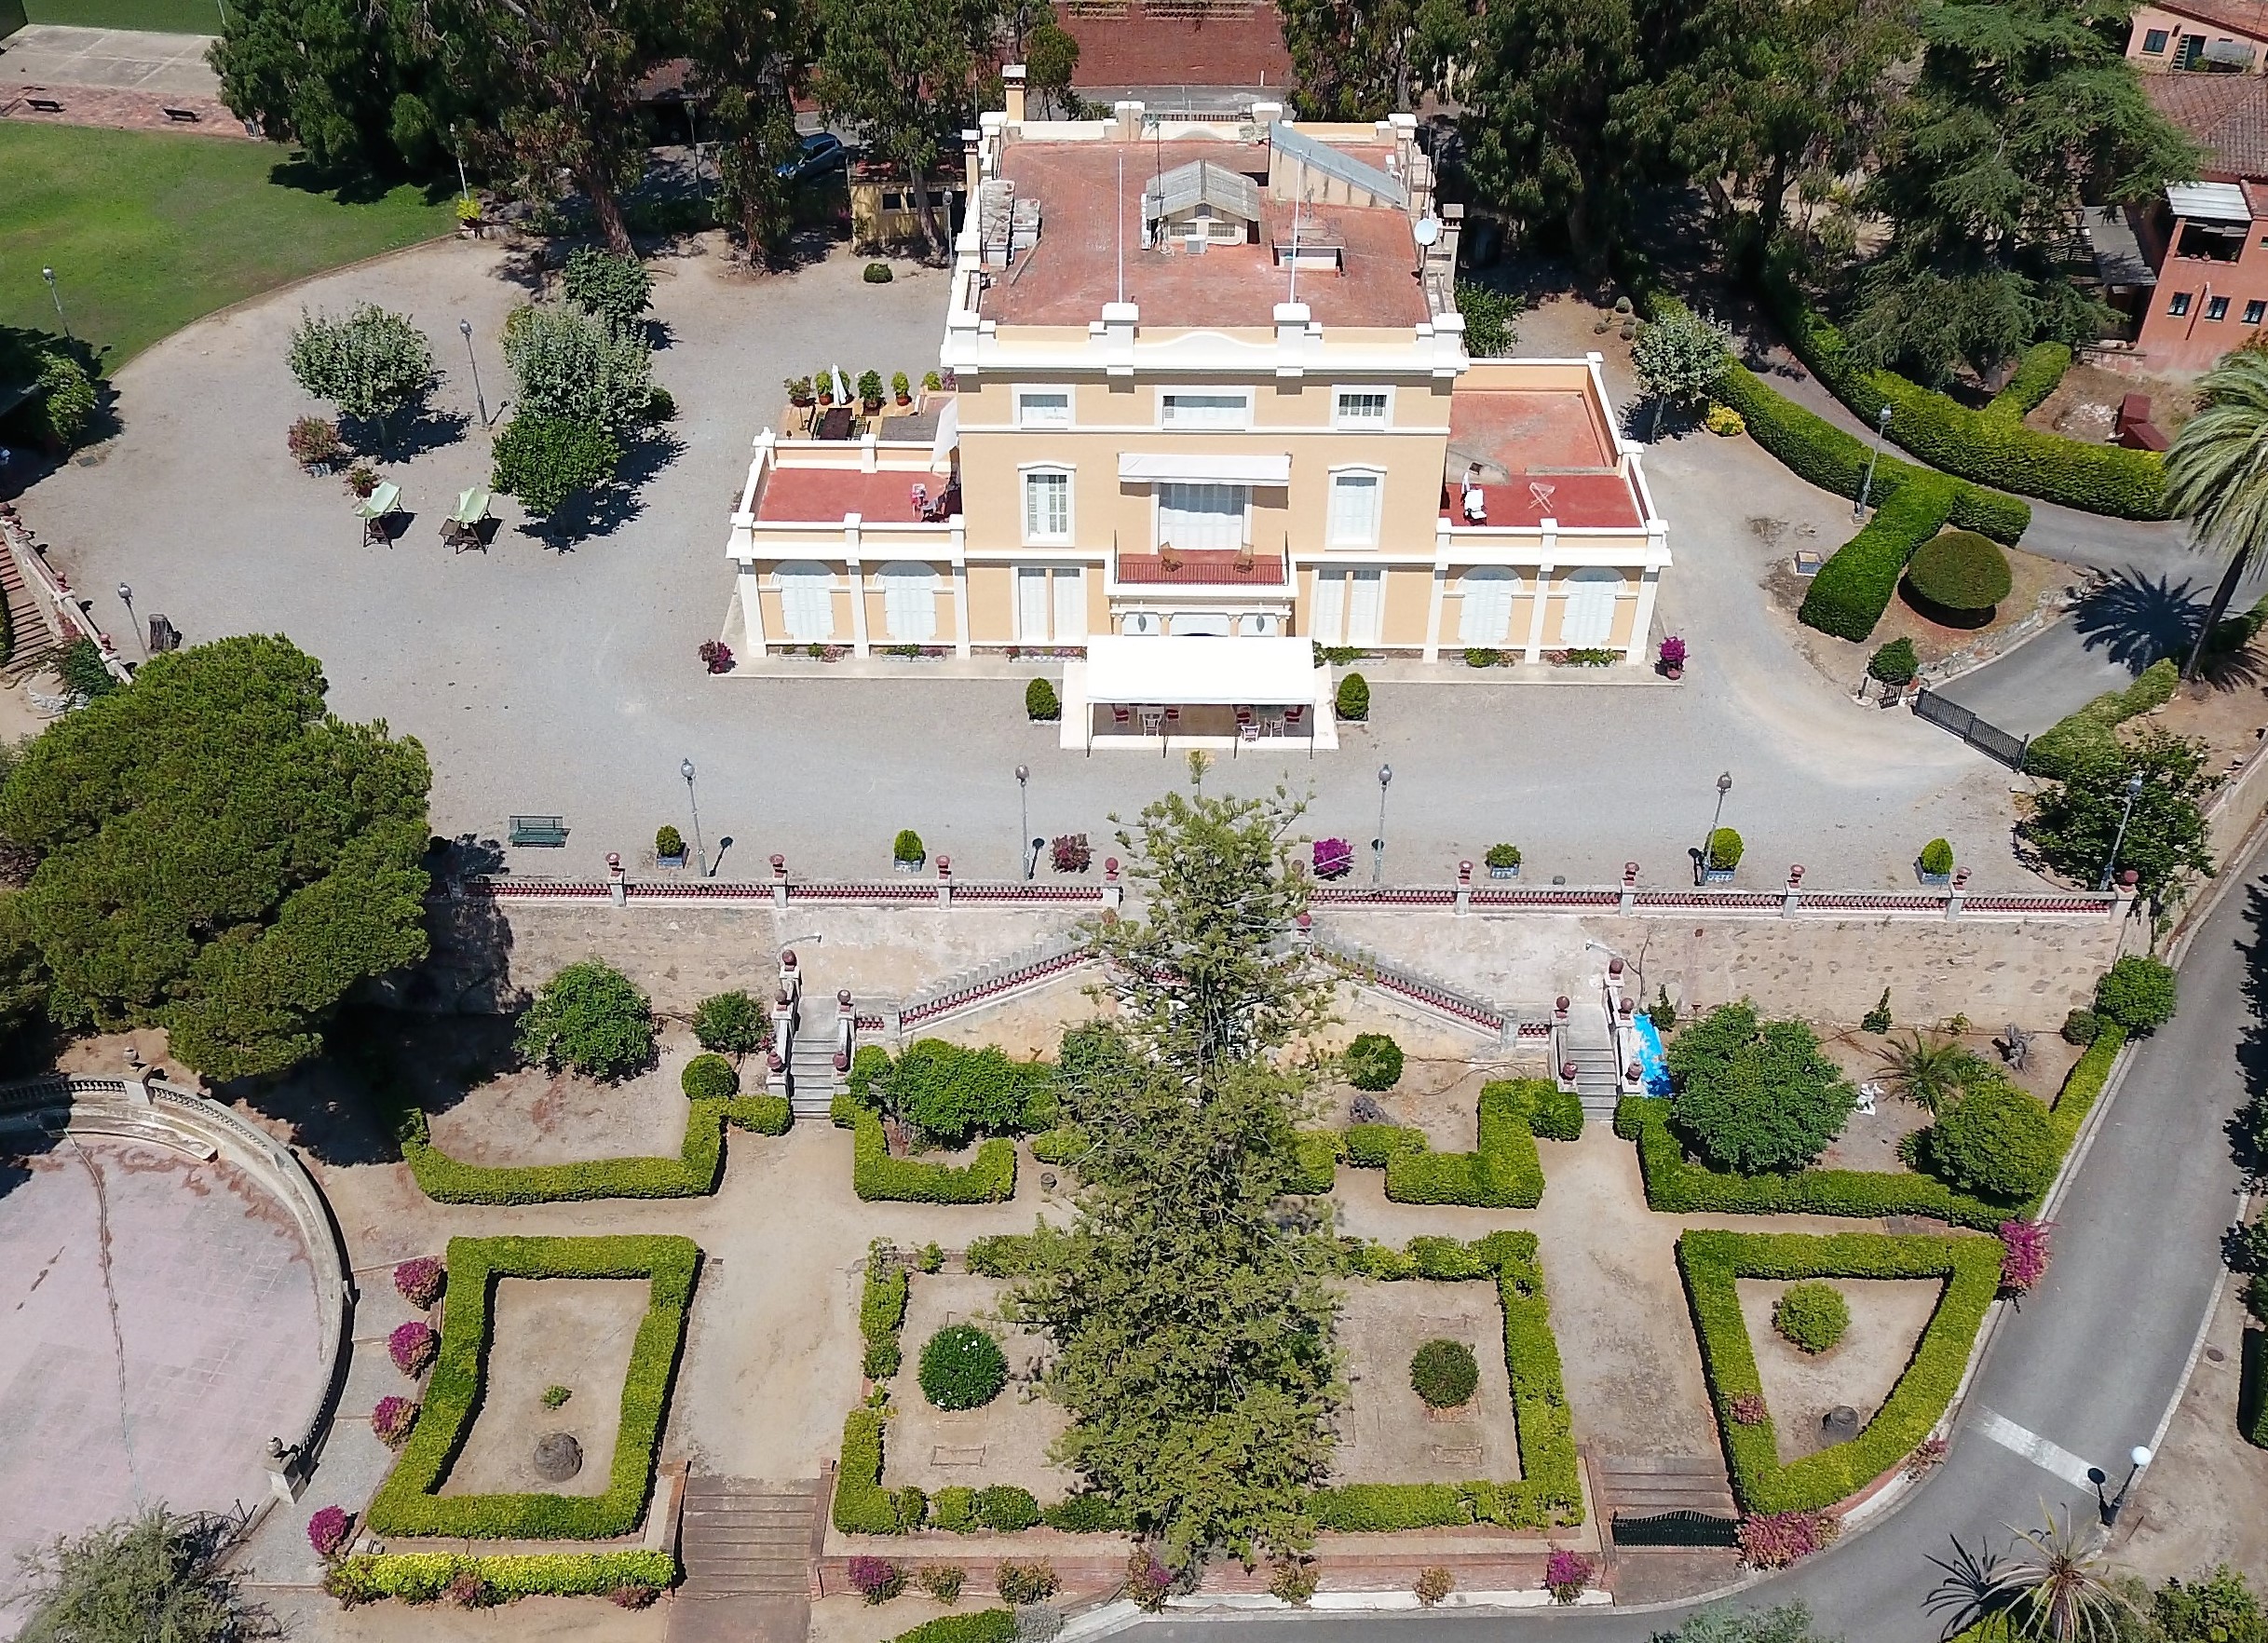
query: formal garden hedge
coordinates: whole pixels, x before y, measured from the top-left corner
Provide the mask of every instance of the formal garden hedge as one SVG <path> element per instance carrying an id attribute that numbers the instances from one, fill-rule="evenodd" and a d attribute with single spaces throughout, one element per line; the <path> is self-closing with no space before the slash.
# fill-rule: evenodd
<path id="1" fill-rule="evenodd" d="M 1854 1232 L 1825 1236 L 1694 1230 L 1680 1236 L 1677 1256 L 1694 1319 L 1735 1496 L 1748 1514 L 1816 1510 L 1842 1500 L 1894 1466 L 1929 1436 L 1959 1388 L 1977 1330 L 2001 1282 L 2003 1246 L 1999 1240 L 1974 1236 L 1919 1237 Z M 1856 1437 L 1785 1464 L 1779 1460 L 1772 1418 L 1746 1425 L 1733 1417 L 1734 1400 L 1762 1397 L 1763 1387 L 1736 1288 L 1738 1279 L 1945 1279 L 1947 1285 L 1904 1373 L 1874 1417 Z"/>
<path id="2" fill-rule="evenodd" d="M 2029 773 L 2055 780 L 2064 780 L 2092 754 L 2115 750 L 2117 744 L 2116 726 L 2169 700 L 2180 685 L 2180 668 L 2172 658 L 2157 660 L 2125 688 L 2100 694 L 2033 739 L 2026 750 L 2024 768 Z"/>
<path id="3" fill-rule="evenodd" d="M 1475 1481 L 1452 1484 L 1354 1484 L 1317 1491 L 1310 1502 L 1318 1528 L 1351 1532 L 1382 1532 L 1478 1522 L 1514 1528 L 1569 1528 L 1584 1521 L 1576 1451 L 1536 1238 L 1531 1232 L 1499 1231 L 1469 1244 L 1446 1238 L 1415 1238 L 1404 1251 L 1351 1241 L 1342 1245 L 1349 1272 L 1376 1280 L 1496 1281 L 1503 1318 L 1504 1350 L 1514 1405 L 1521 1478 L 1515 1482 Z"/>
<path id="4" fill-rule="evenodd" d="M 332 1567 L 325 1576 L 325 1590 L 347 1604 L 393 1596 L 420 1604 L 441 1598 L 461 1576 L 479 1581 L 493 1597 L 507 1599 L 531 1595 L 598 1595 L 624 1592 L 664 1590 L 675 1582 L 678 1571 L 674 1557 L 668 1552 L 644 1549 L 596 1553 L 471 1555 L 454 1553 L 378 1554 L 347 1556 Z"/>
<path id="5" fill-rule="evenodd" d="M 928 1528 L 958 1533 L 1015 1532 L 1039 1525 L 1073 1534 L 1107 1532 L 1122 1527 L 1117 1512 L 1105 1498 L 1079 1492 L 1042 1507 L 1030 1491 L 1018 1486 L 957 1487 L 939 1490 L 934 1500 L 914 1486 L 891 1491 L 880 1484 L 884 1461 L 885 1419 L 881 1410 L 862 1406 L 846 1417 L 833 1505 L 833 1523 L 839 1531 L 851 1534 L 901 1535 Z"/>
<path id="6" fill-rule="evenodd" d="M 1433 1152 L 1422 1130 L 1383 1123 L 1354 1124 L 1340 1132 L 1313 1132 L 1302 1155 L 1308 1192 L 1327 1192 L 1335 1183 L 1334 1158 L 1356 1167 L 1384 1169 L 1388 1199 L 1401 1202 L 1528 1209 L 1539 1203 L 1545 1185 L 1535 1138 L 1579 1139 L 1582 1120 L 1579 1098 L 1544 1079 L 1492 1080 L 1479 1093 L 1477 1151 L 1467 1153 Z M 1321 1143 L 1328 1143 L 1334 1156 L 1323 1156 Z"/>
<path id="7" fill-rule="evenodd" d="M 475 1539 L 604 1540 L 634 1531 L 645 1512 L 664 1419 L 685 1337 L 701 1253 L 690 1239 L 658 1234 L 583 1238 L 516 1237 L 451 1239 L 440 1348 L 416 1421 L 391 1473 L 368 1507 L 364 1522 L 372 1533 Z M 621 1393 L 619 1422 L 607 1489 L 597 1495 L 518 1494 L 441 1496 L 438 1491 L 469 1435 L 482 1401 L 492 1334 L 495 1281 L 506 1277 L 535 1279 L 646 1278 L 651 1298 L 634 1339 Z"/>
<path id="8" fill-rule="evenodd" d="M 1624 1097 L 1616 1107 L 1615 1133 L 1636 1141 L 1650 1209 L 1667 1214 L 1813 1214 L 1870 1218 L 1894 1215 L 1921 1215 L 1988 1231 L 2005 1219 L 2036 1212 L 2038 1200 L 2014 1206 L 1962 1193 L 1932 1176 L 1900 1172 L 1815 1169 L 1783 1175 L 1745 1175 L 1717 1171 L 1688 1158 L 1684 1145 L 1670 1127 L 1671 1100 L 1657 1097 Z M 2068 1076 L 2050 1114 L 2058 1159 L 2066 1155 L 2104 1085 L 2126 1034 L 2107 1021 Z"/>
<path id="9" fill-rule="evenodd" d="M 847 1093 L 835 1097 L 830 1110 L 835 1124 L 854 1131 L 853 1187 L 857 1197 L 865 1202 L 911 1202 L 954 1204 L 1001 1202 L 1013 1196 L 1017 1165 L 1015 1142 L 998 1137 L 982 1142 L 970 1163 L 957 1166 L 890 1155 L 881 1116 Z"/>
<path id="10" fill-rule="evenodd" d="M 950 1614 L 932 1619 L 898 1635 L 890 1643 L 1013 1643 L 1019 1633 L 1014 1610 L 1003 1607 L 958 1614 Z"/>

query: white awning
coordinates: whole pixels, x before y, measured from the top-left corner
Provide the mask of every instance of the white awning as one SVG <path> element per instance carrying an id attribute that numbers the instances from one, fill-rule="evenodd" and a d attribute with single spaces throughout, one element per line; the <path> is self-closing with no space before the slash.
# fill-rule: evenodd
<path id="1" fill-rule="evenodd" d="M 2174 214 L 2186 219 L 2226 221 L 2247 223 L 2251 220 L 2251 213 L 2243 190 L 2238 184 L 2227 183 L 2167 183 L 2166 191 L 2167 201 Z"/>
<path id="2" fill-rule="evenodd" d="M 951 454 L 957 448 L 958 437 L 957 394 L 946 401 L 939 415 L 931 450 L 930 467 L 934 473 L 949 471 Z"/>
<path id="3" fill-rule="evenodd" d="M 1216 482 L 1238 482 L 1260 486 L 1287 486 L 1291 461 L 1289 454 L 1255 454 L 1251 455 L 1120 453 L 1118 472 L 1121 481 Z"/>
<path id="4" fill-rule="evenodd" d="M 1098 635 L 1087 640 L 1087 698 L 1093 702 L 1113 704 L 1286 706 L 1314 703 L 1318 691 L 1312 640 L 1302 638 Z"/>

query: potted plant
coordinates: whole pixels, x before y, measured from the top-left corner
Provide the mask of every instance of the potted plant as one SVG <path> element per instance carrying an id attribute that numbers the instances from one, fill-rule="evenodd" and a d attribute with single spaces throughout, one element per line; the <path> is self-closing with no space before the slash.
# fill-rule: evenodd
<path id="1" fill-rule="evenodd" d="M 1488 848 L 1485 859 L 1490 879 L 1513 880 L 1518 877 L 1523 854 L 1517 846 L 1510 843 L 1499 843 Z"/>
<path id="2" fill-rule="evenodd" d="M 901 371 L 893 373 L 890 382 L 895 402 L 903 408 L 911 404 L 910 382 L 906 373 Z"/>
<path id="3" fill-rule="evenodd" d="M 926 862 L 926 849 L 918 834 L 909 828 L 899 831 L 893 843 L 893 865 L 898 872 L 909 874 L 918 872 Z"/>
<path id="4" fill-rule="evenodd" d="M 1338 879 L 1345 876 L 1352 870 L 1353 855 L 1351 845 L 1343 838 L 1334 837 L 1315 840 L 1312 849 L 1313 869 L 1318 879 Z"/>
<path id="5" fill-rule="evenodd" d="M 1737 831 L 1729 827 L 1718 827 L 1712 832 L 1699 865 L 1699 882 L 1705 883 L 1732 883 L 1744 849 L 1743 840 Z"/>
<path id="6" fill-rule="evenodd" d="M 367 499 L 375 490 L 379 482 L 376 470 L 368 462 L 358 462 L 350 468 L 346 477 L 346 489 L 359 499 Z"/>
<path id="7" fill-rule="evenodd" d="M 866 413 L 871 415 L 879 413 L 883 401 L 883 381 L 878 372 L 868 370 L 861 374 L 857 381 L 857 392 Z"/>
<path id="8" fill-rule="evenodd" d="M 834 401 L 835 377 L 830 370 L 822 370 L 814 373 L 815 402 L 822 406 L 831 405 Z"/>
<path id="9" fill-rule="evenodd" d="M 734 664 L 734 654 L 727 644 L 718 640 L 703 641 L 699 649 L 699 654 L 707 672 L 713 675 L 727 673 L 732 671 Z"/>
<path id="10" fill-rule="evenodd" d="M 942 388 L 943 380 L 936 371 L 930 371 L 924 373 L 922 386 L 925 392 L 936 392 Z"/>
<path id="11" fill-rule="evenodd" d="M 287 436 L 288 447 L 293 458 L 310 475 L 329 475 L 345 450 L 336 424 L 319 416 L 306 416 L 294 422 Z"/>
<path id="12" fill-rule="evenodd" d="M 475 238 L 481 238 L 484 224 L 482 208 L 479 200 L 469 194 L 457 199 L 455 210 L 460 237 Z"/>
<path id="13" fill-rule="evenodd" d="M 1090 869 L 1093 852 L 1086 834 L 1058 835 L 1051 843 L 1051 864 L 1057 873 L 1084 873 Z"/>
<path id="14" fill-rule="evenodd" d="M 1931 839 L 1922 849 L 1917 860 L 1917 872 L 1921 883 L 1927 886 L 1944 887 L 1949 884 L 1954 863 L 1954 854 L 1949 840 L 1939 837 Z"/>
<path id="15" fill-rule="evenodd" d="M 1882 686 L 1881 699 L 1886 705 L 1896 700 L 1903 692 L 1916 679 L 1919 670 L 1919 659 L 1911 639 L 1901 636 L 1877 648 L 1869 659 L 1867 670 L 1868 675 Z"/>
<path id="16" fill-rule="evenodd" d="M 1661 671 L 1665 678 L 1675 681 L 1680 679 L 1687 658 L 1687 643 L 1678 635 L 1666 635 L 1660 644 L 1659 652 Z"/>
<path id="17" fill-rule="evenodd" d="M 810 377 L 790 377 L 783 380 L 783 386 L 792 405 L 797 408 L 809 408 L 814 402 L 813 384 Z"/>
<path id="18" fill-rule="evenodd" d="M 686 861 L 686 846 L 682 835 L 673 825 L 665 824 L 658 829 L 655 843 L 656 862 L 658 866 L 672 867 L 683 867 Z"/>

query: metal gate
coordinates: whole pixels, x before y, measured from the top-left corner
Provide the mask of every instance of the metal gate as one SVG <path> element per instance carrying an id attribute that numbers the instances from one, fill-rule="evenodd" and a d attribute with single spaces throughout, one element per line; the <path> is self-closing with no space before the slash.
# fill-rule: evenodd
<path id="1" fill-rule="evenodd" d="M 1638 1516 L 1614 1515 L 1610 1524 L 1613 1541 L 1619 1546 L 1730 1547 L 1738 1544 L 1735 1519 L 1698 1511 L 1678 1510 Z"/>
<path id="2" fill-rule="evenodd" d="M 1984 754 L 2014 770 L 2022 770 L 2029 745 L 2029 737 L 2018 737 L 1999 727 L 1967 709 L 1922 688 L 1914 699 L 1913 711 L 1919 716 L 1948 730 Z"/>

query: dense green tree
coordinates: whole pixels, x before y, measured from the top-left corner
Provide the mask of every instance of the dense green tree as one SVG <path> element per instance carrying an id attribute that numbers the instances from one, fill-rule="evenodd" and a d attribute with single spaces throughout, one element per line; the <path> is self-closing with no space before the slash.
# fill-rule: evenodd
<path id="1" fill-rule="evenodd" d="M 652 277 L 644 264 L 634 255 L 627 256 L 606 250 L 586 247 L 571 252 L 563 272 L 563 289 L 570 304 L 585 314 L 604 321 L 618 332 L 642 339 L 645 328 L 643 317 L 651 306 Z"/>
<path id="2" fill-rule="evenodd" d="M 422 921 L 429 766 L 415 740 L 389 739 L 384 724 L 349 725 L 326 713 L 320 665 L 279 637 L 246 636 L 153 658 L 130 687 L 100 699 L 47 729 L 0 787 L 0 834 L 38 859 L 12 915 L 50 980 L 49 1012 L 64 1025 L 165 1025 L 182 1060 L 216 1079 L 275 1072 L 315 1054 L 324 1022 L 355 982 L 413 964 L 428 950 Z"/>
<path id="3" fill-rule="evenodd" d="M 517 413 L 493 447 L 492 489 L 516 498 L 532 514 L 552 520 L 573 498 L 603 489 L 616 478 L 622 455 L 619 444 L 602 427 L 524 411 Z"/>
<path id="4" fill-rule="evenodd" d="M 2128 954 L 2119 958 L 2098 981 L 2095 998 L 2096 1014 L 2136 1035 L 2146 1035 L 2172 1019 L 2177 1011 L 2177 976 L 2171 966 L 2141 954 Z"/>
<path id="5" fill-rule="evenodd" d="M 693 61 L 708 136 L 717 143 L 721 210 L 739 230 L 744 252 L 752 262 L 780 262 L 793 227 L 793 184 L 777 176 L 778 167 L 794 157 L 799 145 L 792 98 L 806 87 L 815 46 L 811 0 L 690 0 L 681 20 L 686 48 Z"/>
<path id="6" fill-rule="evenodd" d="M 1653 428 L 1658 434 L 1663 407 L 1673 403 L 1689 410 L 1704 405 L 1732 361 L 1731 333 L 1722 324 L 1680 305 L 1641 329 L 1632 352 L 1632 367 L 1640 390 L 1655 400 Z"/>
<path id="7" fill-rule="evenodd" d="M 646 426 L 654 390 L 651 374 L 651 348 L 646 339 L 601 317 L 570 306 L 542 305 L 519 307 L 508 317 L 503 333 L 503 353 L 519 384 L 519 413 L 596 428 L 621 442 L 634 437 Z"/>
<path id="8" fill-rule="evenodd" d="M 1012 1134 L 1024 1127 L 1027 1107 L 1036 1090 L 1049 1080 L 1044 1064 L 1016 1063 L 992 1046 L 971 1050 L 940 1039 L 918 1039 L 894 1063 L 881 1089 L 885 1107 L 913 1126 L 925 1138 L 953 1146 L 963 1145 L 974 1133 Z"/>
<path id="9" fill-rule="evenodd" d="M 1076 117 L 1081 103 L 1071 87 L 1080 58 L 1079 40 L 1050 15 L 1031 30 L 1024 48 L 1029 92 L 1039 107 L 1054 109 L 1060 117 Z"/>
<path id="10" fill-rule="evenodd" d="M 610 1080 L 624 1078 L 650 1065 L 655 1055 L 655 1039 L 650 1003 L 645 994 L 617 968 L 592 958 L 567 966 L 547 982 L 520 1018 L 515 1043 L 523 1059 L 555 1067 L 568 1066 L 594 1078 Z"/>
<path id="11" fill-rule="evenodd" d="M 2108 862 L 2115 874 L 2130 869 L 2138 874 L 2138 892 L 2164 905 L 2180 898 L 2188 875 L 2212 876 L 2202 806 L 2219 783 L 2206 768 L 2205 744 L 2148 726 L 2131 739 L 2079 752 L 2064 781 L 2039 794 L 2030 815 L 2018 824 L 2018 835 L 2051 870 L 2093 888 Z M 2120 838 L 2122 820 L 2127 818 L 2128 781 L 2138 773 L 2143 780 Z"/>
<path id="12" fill-rule="evenodd" d="M 29 1613 L 17 1636 L 26 1643 L 229 1643 L 279 1635 L 270 1616 L 245 1598 L 225 1565 L 231 1542 L 225 1519 L 177 1514 L 155 1505 L 135 1518 L 115 1522 L 40 1548 L 26 1558 L 24 1571 Z"/>
<path id="13" fill-rule="evenodd" d="M 389 442 L 393 417 L 422 405 L 435 380 L 434 356 L 429 342 L 410 318 L 364 303 L 341 318 L 304 312 L 289 344 L 288 361 L 295 380 L 307 393 L 334 404 L 344 416 L 376 425 L 382 442 Z"/>
<path id="14" fill-rule="evenodd" d="M 1667 1064 L 1675 1084 L 1672 1113 L 1676 1125 L 1717 1167 L 1749 1174 L 1787 1172 L 1810 1166 L 1840 1132 L 1856 1103 L 1856 1092 L 1822 1051 L 1812 1029 L 1797 1021 L 1759 1022 L 1752 1003 L 1744 1000 L 1719 1007 L 1682 1029 L 1667 1050 Z"/>
<path id="15" fill-rule="evenodd" d="M 2228 355 L 2197 384 L 2200 410 L 2179 428 L 2165 461 L 2168 509 L 2190 522 L 2192 540 L 2226 561 L 2184 665 L 2184 677 L 2194 678 L 2235 591 L 2256 551 L 2268 540 L 2268 354 L 2247 347 Z"/>
<path id="16" fill-rule="evenodd" d="M 34 396 L 0 415 L 0 441 L 34 441 L 59 451 L 76 444 L 95 409 L 97 397 L 93 373 L 88 366 L 92 354 L 83 346 L 58 334 L 0 324 L 0 387 L 34 387 Z"/>
<path id="17" fill-rule="evenodd" d="M 1292 55 L 1296 102 L 1302 117 L 1324 120 L 1376 120 L 1396 111 L 1408 112 L 1425 92 L 1446 90 L 1453 63 L 1469 54 L 1474 21 L 1467 0 L 1284 0 L 1280 7 L 1286 44 Z"/>
<path id="18" fill-rule="evenodd" d="M 714 995 L 701 1000 L 692 1021 L 696 1038 L 705 1050 L 740 1057 L 764 1048 L 772 1037 L 769 1017 L 748 992 L 736 990 Z"/>
<path id="19" fill-rule="evenodd" d="M 485 113 L 471 104 L 444 66 L 444 53 L 426 49 L 411 37 L 405 7 L 349 0 L 231 0 L 209 59 L 221 79 L 223 100 L 239 118 L 255 121 L 270 140 L 297 143 L 316 168 L 329 173 L 365 171 L 392 176 L 453 175 L 451 126 L 484 124 Z"/>
<path id="20" fill-rule="evenodd" d="M 1944 381 L 1960 362 L 1989 373 L 2036 337 L 2091 342 L 2112 318 L 2098 300 L 2074 288 L 2058 266 L 2073 242 L 2067 218 L 2081 199 L 2115 204 L 2144 198 L 2170 179 L 2197 175 L 2198 153 L 2151 104 L 2123 51 L 2128 0 L 1935 0 L 1921 16 L 1924 49 L 1919 79 L 1887 130 L 1866 202 L 1892 223 L 1892 244 L 1865 272 L 1848 337 L 1863 361 L 1901 366 L 1930 383 Z"/>
<path id="21" fill-rule="evenodd" d="M 2044 1188 L 2061 1161 L 2049 1111 L 2037 1098 L 1989 1071 L 1967 1085 L 1930 1129 L 1925 1152 L 1930 1168 L 1956 1187 L 2004 1203 L 2019 1204 Z"/>

